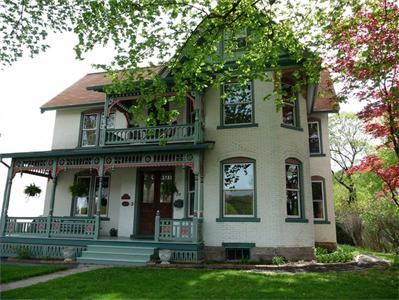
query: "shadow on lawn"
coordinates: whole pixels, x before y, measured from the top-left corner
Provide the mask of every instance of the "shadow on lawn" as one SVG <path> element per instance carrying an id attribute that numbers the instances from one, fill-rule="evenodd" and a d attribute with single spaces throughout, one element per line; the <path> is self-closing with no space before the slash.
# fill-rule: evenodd
<path id="1" fill-rule="evenodd" d="M 177 270 L 135 268 L 113 268 L 111 269 L 102 269 L 75 275 L 30 287 L 7 292 L 0 296 L 4 299 L 19 298 L 63 299 L 67 298 L 82 299 L 159 298 L 177 299 L 200 298 L 227 298 L 231 299 L 244 298 L 293 298 L 297 299 L 320 298 L 397 298 L 397 280 L 398 272 L 389 269 L 358 272 L 324 273 L 278 274 L 264 274 L 241 271 Z"/>

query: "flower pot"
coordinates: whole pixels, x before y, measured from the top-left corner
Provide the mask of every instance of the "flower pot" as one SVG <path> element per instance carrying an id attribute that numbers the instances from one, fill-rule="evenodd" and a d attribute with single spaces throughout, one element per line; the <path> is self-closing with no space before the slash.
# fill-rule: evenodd
<path id="1" fill-rule="evenodd" d="M 161 261 L 161 264 L 170 264 L 170 260 L 172 253 L 172 251 L 168 249 L 163 249 L 159 250 L 159 257 Z"/>

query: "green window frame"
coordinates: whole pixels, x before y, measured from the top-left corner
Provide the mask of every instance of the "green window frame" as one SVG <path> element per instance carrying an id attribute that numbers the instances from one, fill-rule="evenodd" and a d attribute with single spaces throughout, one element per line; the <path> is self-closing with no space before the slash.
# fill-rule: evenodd
<path id="1" fill-rule="evenodd" d="M 312 119 L 308 119 L 308 130 L 309 138 L 308 136 L 309 142 L 309 150 L 310 156 L 324 156 L 323 151 L 323 144 L 321 127 L 321 123 L 319 119 L 310 118 Z"/>
<path id="2" fill-rule="evenodd" d="M 88 179 L 88 191 L 86 197 L 73 197 L 72 202 L 71 212 L 71 216 L 92 216 L 96 214 L 96 205 L 98 200 L 97 197 L 99 182 L 99 176 L 95 175 L 85 174 L 79 174 L 75 176 L 75 182 L 76 182 L 82 179 Z M 107 218 L 109 210 L 110 186 L 110 176 L 104 176 L 103 181 L 102 193 L 103 197 L 100 201 L 105 202 L 100 205 L 100 215 Z M 86 208 L 86 212 L 82 213 L 84 208 Z"/>
<path id="3" fill-rule="evenodd" d="M 220 119 L 220 125 L 217 129 L 244 127 L 249 127 L 258 126 L 255 122 L 255 113 L 254 96 L 253 81 L 250 81 L 244 85 L 234 81 L 225 83 L 221 86 L 221 94 Z"/>
<path id="4" fill-rule="evenodd" d="M 283 75 L 283 77 L 281 80 L 281 86 L 283 102 L 282 109 L 281 108 L 282 114 L 282 120 L 281 127 L 298 130 L 302 131 L 300 120 L 299 97 L 299 92 L 294 93 L 293 88 L 294 84 L 294 80 L 288 76 Z"/>
<path id="5" fill-rule="evenodd" d="M 328 220 L 327 207 L 326 197 L 325 180 L 323 177 L 319 176 L 312 176 L 311 180 L 312 186 L 312 195 L 313 211 L 314 223 L 319 224 L 329 224 Z M 318 187 L 316 186 L 319 185 Z"/>
<path id="6" fill-rule="evenodd" d="M 105 123 L 104 112 L 84 112 L 81 116 L 81 121 L 79 137 L 79 146 L 84 148 L 89 147 L 94 147 L 99 145 L 101 136 L 100 132 L 104 129 Z M 115 113 L 113 112 L 109 114 L 107 125 L 107 128 L 110 129 L 114 128 L 115 120 Z M 91 137 L 89 139 L 89 133 Z"/>
<path id="7" fill-rule="evenodd" d="M 286 218 L 286 222 L 298 222 L 307 223 L 308 221 L 305 217 L 304 199 L 303 178 L 303 171 L 302 162 L 295 158 L 289 158 L 285 160 L 285 192 L 286 196 L 285 197 L 286 207 L 285 212 Z"/>
<path id="8" fill-rule="evenodd" d="M 220 210 L 218 222 L 258 222 L 261 220 L 257 218 L 256 187 L 256 161 L 252 159 L 243 157 L 237 157 L 224 160 L 220 162 Z"/>

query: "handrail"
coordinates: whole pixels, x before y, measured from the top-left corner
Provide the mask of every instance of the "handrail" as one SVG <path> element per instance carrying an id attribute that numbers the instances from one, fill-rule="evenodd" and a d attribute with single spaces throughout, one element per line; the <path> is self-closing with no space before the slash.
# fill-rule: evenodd
<path id="1" fill-rule="evenodd" d="M 191 219 L 179 219 L 165 218 L 161 218 L 157 214 L 155 221 L 155 241 L 175 241 L 202 242 L 202 219 L 195 218 Z"/>
<path id="2" fill-rule="evenodd" d="M 168 142 L 180 142 L 189 141 L 193 142 L 197 140 L 198 132 L 198 127 L 194 124 L 177 124 L 175 125 L 168 125 L 144 127 L 139 127 L 115 129 L 106 129 L 105 136 L 105 145 L 132 144 L 158 143 L 163 141 Z"/>

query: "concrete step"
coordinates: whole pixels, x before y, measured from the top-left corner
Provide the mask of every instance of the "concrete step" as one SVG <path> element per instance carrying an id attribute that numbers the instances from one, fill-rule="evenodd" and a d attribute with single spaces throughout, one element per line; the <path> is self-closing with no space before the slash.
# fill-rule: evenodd
<path id="1" fill-rule="evenodd" d="M 78 262 L 84 264 L 90 264 L 111 265 L 132 266 L 144 266 L 146 265 L 146 261 L 134 260 L 112 259 L 102 258 L 103 259 L 89 258 L 84 258 L 81 257 L 77 258 Z"/>
<path id="2" fill-rule="evenodd" d="M 152 255 L 154 252 L 154 248 L 145 247 L 127 246 L 120 246 L 100 245 L 88 245 L 87 251 L 101 252 L 118 253 L 126 253 L 143 254 L 147 254 Z"/>
<path id="3" fill-rule="evenodd" d="M 91 251 L 86 251 L 82 252 L 82 254 L 81 258 L 86 258 L 101 259 L 103 258 L 114 259 L 138 260 L 149 261 L 152 255 L 148 254 L 136 253 L 121 253 L 101 252 L 95 251 L 89 250 Z"/>

